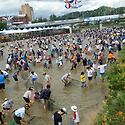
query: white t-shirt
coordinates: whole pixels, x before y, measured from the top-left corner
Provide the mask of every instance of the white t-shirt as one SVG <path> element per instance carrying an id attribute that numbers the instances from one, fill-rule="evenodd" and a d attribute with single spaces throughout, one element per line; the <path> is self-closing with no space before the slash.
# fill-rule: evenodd
<path id="1" fill-rule="evenodd" d="M 74 121 L 75 123 L 80 122 L 79 116 L 77 111 L 76 113 L 76 119 Z"/>
<path id="2" fill-rule="evenodd" d="M 31 78 L 37 78 L 37 75 L 34 71 L 34 74 L 29 75 L 33 77 Z"/>
<path id="3" fill-rule="evenodd" d="M 61 67 L 63 65 L 61 59 L 59 62 Z"/>
<path id="4" fill-rule="evenodd" d="M 31 99 L 31 91 L 29 90 L 27 91 L 26 91 L 23 97 Z"/>
<path id="5" fill-rule="evenodd" d="M 63 60 L 62 56 L 59 56 L 59 59 L 60 61 Z"/>
<path id="6" fill-rule="evenodd" d="M 31 46 L 30 48 L 30 52 L 32 52 L 33 48 Z"/>
<path id="7" fill-rule="evenodd" d="M 94 69 L 97 69 L 97 65 L 95 64 L 93 64 L 93 68 L 92 68 L 94 73 L 95 72 L 97 71 Z"/>
<path id="8" fill-rule="evenodd" d="M 46 49 L 48 49 L 48 45 L 46 45 Z"/>
<path id="9" fill-rule="evenodd" d="M 59 63 L 59 60 L 57 58 L 56 63 Z"/>
<path id="10" fill-rule="evenodd" d="M 6 69 L 10 69 L 10 65 L 8 64 L 5 65 Z"/>
<path id="11" fill-rule="evenodd" d="M 99 44 L 101 43 L 101 40 L 98 40 Z"/>
<path id="12" fill-rule="evenodd" d="M 101 75 L 101 73 L 104 74 L 105 72 L 105 67 L 108 65 L 106 64 L 102 65 L 98 66 L 98 68 Z"/>
<path id="13" fill-rule="evenodd" d="M 36 63 L 38 63 L 39 62 L 37 58 L 35 58 Z"/>
<path id="14" fill-rule="evenodd" d="M 3 70 L 2 71 L 5 76 L 8 75 L 8 72 L 7 72 Z"/>
<path id="15" fill-rule="evenodd" d="M 98 45 L 96 46 L 99 51 L 100 46 L 101 45 Z"/>
<path id="16" fill-rule="evenodd" d="M 79 45 L 79 48 L 82 49 L 82 45 Z"/>
<path id="17" fill-rule="evenodd" d="M 119 41 L 117 39 L 115 42 L 116 45 L 119 45 Z"/>
<path id="18" fill-rule="evenodd" d="M 62 78 L 62 80 L 64 80 L 68 78 L 68 74 L 65 74 Z"/>
<path id="19" fill-rule="evenodd" d="M 90 69 L 91 70 L 87 70 L 87 73 L 88 77 L 92 77 L 92 70 Z"/>
<path id="20" fill-rule="evenodd" d="M 45 76 L 45 79 L 49 81 L 50 79 L 50 77 L 47 73 Z"/>
<path id="21" fill-rule="evenodd" d="M 46 50 L 44 50 L 43 53 L 46 54 Z"/>

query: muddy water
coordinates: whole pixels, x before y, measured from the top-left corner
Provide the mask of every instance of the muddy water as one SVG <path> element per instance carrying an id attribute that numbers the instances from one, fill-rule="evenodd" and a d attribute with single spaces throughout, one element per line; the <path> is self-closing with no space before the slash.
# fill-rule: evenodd
<path id="1" fill-rule="evenodd" d="M 68 110 L 68 114 L 63 116 L 63 125 L 69 125 L 70 118 L 74 115 L 70 108 L 72 105 L 76 105 L 78 108 L 79 115 L 81 120 L 80 125 L 90 125 L 90 122 L 94 116 L 90 116 L 88 115 L 86 119 L 85 118 L 86 114 L 90 114 L 94 111 L 99 108 L 100 105 L 103 105 L 102 101 L 104 100 L 104 96 L 105 94 L 106 88 L 105 84 L 101 84 L 98 75 L 96 81 L 93 81 L 91 85 L 89 87 L 85 88 L 81 88 L 80 77 L 80 75 L 81 71 L 85 71 L 82 65 L 80 64 L 75 71 L 73 70 L 69 70 L 71 69 L 71 65 L 69 61 L 64 59 L 64 64 L 62 67 L 58 68 L 56 65 L 56 58 L 55 58 L 53 59 L 52 60 L 52 68 L 48 69 L 44 69 L 41 64 L 34 66 L 32 66 L 32 70 L 36 72 L 38 75 L 38 82 L 42 84 L 45 80 L 42 74 L 44 72 L 45 72 L 51 76 L 51 80 L 52 86 L 51 88 L 52 94 L 51 98 L 55 100 L 55 105 L 53 110 L 51 111 L 47 111 L 47 113 L 44 113 L 41 103 L 37 100 L 32 106 L 29 111 L 30 114 L 36 116 L 31 122 L 31 125 L 53 125 L 53 123 L 52 116 L 54 112 L 58 110 L 58 107 L 66 107 Z M 6 91 L 5 93 L 1 92 L 0 95 L 0 102 L 2 103 L 5 97 L 6 98 L 13 99 L 14 101 L 14 108 L 18 109 L 22 107 L 25 103 L 23 99 L 23 95 L 27 89 L 24 85 L 25 81 L 27 80 L 23 80 L 21 76 L 17 77 L 19 78 L 19 84 L 17 85 L 16 86 L 15 82 L 12 77 L 14 70 L 13 68 L 12 74 L 11 72 L 9 76 L 10 82 L 6 82 Z M 71 77 L 73 78 L 70 85 L 66 87 L 65 88 L 62 82 L 61 83 L 61 78 L 64 74 L 70 72 L 71 72 Z M 7 53 L 7 47 L 5 47 L 4 50 L 4 58 L 0 58 L 0 66 L 3 70 L 4 69 L 6 61 Z M 4 119 L 5 122 L 9 124 L 13 121 L 12 115 L 8 116 L 7 114 Z M 84 45 L 86 44 L 87 40 L 85 41 L 84 39 Z M 29 117 L 25 116 L 25 119 L 29 119 Z M 36 45 L 35 50 L 38 48 Z M 39 88 L 40 90 L 40 86 L 39 84 Z M 25 49 L 27 49 L 26 46 Z M 91 56 L 87 57 L 90 58 L 90 57 Z M 86 79 L 87 81 L 87 76 Z"/>

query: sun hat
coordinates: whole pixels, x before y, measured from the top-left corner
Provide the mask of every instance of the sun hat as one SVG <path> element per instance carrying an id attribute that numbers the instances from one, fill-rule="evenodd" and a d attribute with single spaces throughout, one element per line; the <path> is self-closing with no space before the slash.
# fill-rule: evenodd
<path id="1" fill-rule="evenodd" d="M 43 75 L 46 75 L 46 72 L 43 72 Z"/>
<path id="2" fill-rule="evenodd" d="M 7 101 L 8 99 L 9 98 L 5 98 L 4 101 Z"/>
<path id="3" fill-rule="evenodd" d="M 71 106 L 71 110 L 75 112 L 77 111 L 77 107 L 74 105 L 75 106 Z"/>
<path id="4" fill-rule="evenodd" d="M 61 107 L 61 111 L 67 114 L 67 110 L 64 106 L 62 109 Z"/>
<path id="5" fill-rule="evenodd" d="M 31 107 L 27 104 L 25 104 L 25 108 L 27 109 Z"/>

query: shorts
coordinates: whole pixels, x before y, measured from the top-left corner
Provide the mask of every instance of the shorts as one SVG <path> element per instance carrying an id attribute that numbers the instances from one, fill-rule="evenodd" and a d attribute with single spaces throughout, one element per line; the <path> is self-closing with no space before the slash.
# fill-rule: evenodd
<path id="1" fill-rule="evenodd" d="M 3 108 L 3 110 L 10 110 L 10 108 Z"/>
<path id="2" fill-rule="evenodd" d="M 11 69 L 7 68 L 6 68 L 7 71 Z"/>
<path id="3" fill-rule="evenodd" d="M 66 83 L 68 82 L 64 79 L 64 80 L 61 81 L 65 83 Z"/>
<path id="4" fill-rule="evenodd" d="M 100 78 L 104 78 L 104 74 L 100 74 Z"/>
<path id="5" fill-rule="evenodd" d="M 82 83 L 82 86 L 83 88 L 86 82 L 85 80 L 84 82 L 80 82 Z"/>
<path id="6" fill-rule="evenodd" d="M 88 80 L 92 80 L 92 77 L 88 77 Z"/>
<path id="7" fill-rule="evenodd" d="M 30 103 L 30 102 L 29 98 L 22 97 L 24 98 L 22 99 L 24 99 L 26 103 Z"/>
<path id="8" fill-rule="evenodd" d="M 37 78 L 32 78 L 32 81 L 37 81 Z"/>
<path id="9" fill-rule="evenodd" d="M 18 80 L 17 76 L 13 76 L 14 80 L 17 81 L 18 81 Z"/>
<path id="10" fill-rule="evenodd" d="M 80 59 L 77 59 L 77 62 L 80 62 Z"/>
<path id="11" fill-rule="evenodd" d="M 77 64 L 75 64 L 74 63 L 73 68 L 76 68 Z"/>
<path id="12" fill-rule="evenodd" d="M 61 65 L 59 64 L 61 63 L 57 63 L 57 66 Z"/>
<path id="13" fill-rule="evenodd" d="M 24 70 L 28 70 L 27 66 L 26 68 L 25 66 Z"/>
<path id="14" fill-rule="evenodd" d="M 3 89 L 5 89 L 5 84 L 3 83 L 1 84 L 0 85 L 0 90 Z"/>
<path id="15" fill-rule="evenodd" d="M 21 121 L 20 123 L 21 117 L 17 117 L 14 113 L 14 116 L 13 116 L 16 123 L 17 124 L 21 125 Z"/>
<path id="16" fill-rule="evenodd" d="M 5 75 L 5 79 L 8 78 L 10 77 L 7 75 Z"/>
<path id="17" fill-rule="evenodd" d="M 96 77 L 97 76 L 97 72 L 93 72 L 93 76 Z"/>
<path id="18" fill-rule="evenodd" d="M 44 106 L 45 104 L 45 99 L 43 98 L 44 99 L 40 99 L 41 102 Z"/>
<path id="19" fill-rule="evenodd" d="M 80 51 L 82 51 L 82 48 L 80 48 Z"/>

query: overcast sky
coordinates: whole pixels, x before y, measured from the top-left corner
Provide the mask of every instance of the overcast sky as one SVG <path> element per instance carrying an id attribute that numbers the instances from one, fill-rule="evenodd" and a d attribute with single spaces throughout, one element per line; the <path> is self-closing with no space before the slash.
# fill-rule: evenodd
<path id="1" fill-rule="evenodd" d="M 125 7 L 125 0 L 81 0 L 82 7 L 81 7 L 77 9 L 69 8 L 71 9 L 66 9 L 65 6 L 64 0 L 0 0 L 0 16 L 11 15 L 18 15 L 18 11 L 21 10 L 21 4 L 25 3 L 29 3 L 29 5 L 33 7 L 35 16 L 35 18 L 41 17 L 48 18 L 50 15 L 55 14 L 56 16 L 60 16 L 64 14 L 77 11 L 81 11 L 92 10 L 97 8 L 101 6 L 105 6 L 116 7 L 114 8 L 119 7 Z"/>

